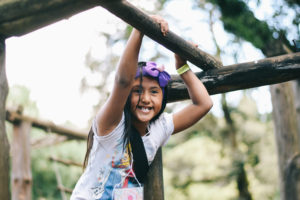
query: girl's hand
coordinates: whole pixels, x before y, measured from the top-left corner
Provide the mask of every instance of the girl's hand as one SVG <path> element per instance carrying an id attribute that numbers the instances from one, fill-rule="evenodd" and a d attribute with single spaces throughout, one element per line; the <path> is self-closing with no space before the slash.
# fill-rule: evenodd
<path id="1" fill-rule="evenodd" d="M 186 64 L 186 59 L 184 59 L 180 56 L 178 54 L 174 54 L 175 58 L 175 65 L 176 69 L 178 69 L 184 65 Z M 198 47 L 198 45 L 192 42 L 190 42 L 193 46 Z"/>
<path id="2" fill-rule="evenodd" d="M 161 31 L 162 32 L 164 36 L 166 36 L 169 30 L 168 22 L 163 18 L 161 16 L 155 15 L 150 15 L 150 16 L 154 21 L 160 25 Z"/>

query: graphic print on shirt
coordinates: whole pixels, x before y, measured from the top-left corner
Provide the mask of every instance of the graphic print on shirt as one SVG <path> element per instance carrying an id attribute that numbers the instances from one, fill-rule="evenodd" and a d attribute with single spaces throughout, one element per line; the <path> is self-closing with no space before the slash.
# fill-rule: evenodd
<path id="1" fill-rule="evenodd" d="M 93 198 L 98 199 L 106 199 L 110 197 L 112 193 L 115 186 L 116 185 L 122 186 L 127 175 L 130 169 L 130 160 L 127 148 L 123 153 L 122 145 L 120 145 L 121 149 L 116 149 L 113 154 L 111 164 L 110 166 L 100 168 L 98 173 L 97 176 L 97 181 L 96 185 L 92 188 L 91 188 L 93 196 Z"/>
<path id="2" fill-rule="evenodd" d="M 105 187 L 104 186 L 108 179 L 110 174 L 111 174 L 112 169 L 102 167 L 101 169 L 100 167 L 97 177 L 98 182 L 96 187 L 91 188 L 93 196 L 93 198 L 98 199 L 100 199 L 102 197 L 104 190 Z"/>

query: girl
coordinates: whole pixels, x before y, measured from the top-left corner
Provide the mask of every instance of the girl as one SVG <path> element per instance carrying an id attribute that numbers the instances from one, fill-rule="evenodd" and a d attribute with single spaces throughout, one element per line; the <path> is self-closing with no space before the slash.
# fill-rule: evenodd
<path id="1" fill-rule="evenodd" d="M 171 135 L 179 132 L 191 126 L 206 114 L 212 106 L 212 101 L 205 87 L 189 68 L 184 59 L 175 54 L 175 67 L 183 80 L 188 90 L 192 103 L 180 111 L 173 114 L 163 113 L 167 100 L 167 84 L 170 79 L 169 75 L 163 68 L 157 67 L 154 62 L 138 62 L 138 56 L 142 41 L 143 35 L 140 31 L 133 29 L 123 54 L 120 59 L 115 79 L 113 90 L 104 106 L 99 111 L 94 119 L 88 139 L 88 148 L 84 163 L 85 169 L 75 188 L 71 197 L 72 200 L 95 199 L 116 199 L 120 192 L 120 188 L 136 188 L 136 194 L 140 192 L 140 187 L 135 187 L 144 181 L 145 174 L 155 155 L 158 148 L 166 143 Z M 168 24 L 164 19 L 158 16 L 150 16 L 160 25 L 162 34 L 165 36 L 168 31 Z"/>

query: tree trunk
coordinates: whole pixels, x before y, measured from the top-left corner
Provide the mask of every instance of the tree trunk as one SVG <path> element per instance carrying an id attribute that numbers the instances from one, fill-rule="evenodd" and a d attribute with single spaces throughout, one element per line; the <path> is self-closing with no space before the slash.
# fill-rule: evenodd
<path id="1" fill-rule="evenodd" d="M 273 113 L 273 119 L 275 127 L 275 135 L 277 146 L 279 167 L 280 183 L 279 185 L 280 189 L 280 194 L 281 200 L 300 200 L 300 153 L 300 125 L 299 104 L 300 100 L 299 89 L 299 81 L 295 80 L 279 84 L 271 85 L 270 87 L 270 91 L 272 99 Z M 279 39 L 273 48 L 269 50 L 267 56 L 272 56 L 280 54 L 284 54 L 288 52 L 275 48 L 275 46 L 285 46 Z"/>
<path id="2" fill-rule="evenodd" d="M 4 39 L 0 37 L 0 199 L 7 200 L 11 199 L 10 198 L 9 185 L 9 145 L 6 133 L 5 124 L 5 109 L 6 99 L 8 91 L 8 87 L 5 69 L 5 41 Z"/>
<path id="3" fill-rule="evenodd" d="M 163 176 L 162 157 L 162 151 L 160 147 L 150 167 L 144 187 L 144 200 L 163 200 L 164 198 Z"/>
<path id="4" fill-rule="evenodd" d="M 296 113 L 297 117 L 298 127 L 298 136 L 300 139 L 300 78 L 299 80 L 293 81 L 293 85 L 294 97 Z M 300 145 L 298 148 L 300 149 Z"/>
<path id="5" fill-rule="evenodd" d="M 22 121 L 19 123 L 14 125 L 13 137 L 12 146 L 12 200 L 31 200 L 32 177 L 31 168 L 31 164 L 30 150 L 31 148 L 30 141 L 31 122 Z"/>
<path id="6" fill-rule="evenodd" d="M 293 93 L 292 86 L 293 82 L 288 82 L 280 84 L 270 86 L 271 92 L 273 108 L 273 116 L 275 127 L 276 138 L 278 155 L 279 167 L 280 179 L 281 179 L 280 183 L 281 199 L 284 200 L 296 200 L 300 199 L 300 180 L 300 157 L 299 153 L 300 148 L 299 139 L 299 134 L 297 122 L 297 116 L 295 108 L 295 99 Z"/>

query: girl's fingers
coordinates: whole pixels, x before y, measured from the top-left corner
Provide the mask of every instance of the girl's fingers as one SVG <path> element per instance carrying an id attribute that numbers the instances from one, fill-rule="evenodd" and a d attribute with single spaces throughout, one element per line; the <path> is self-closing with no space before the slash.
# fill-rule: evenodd
<path id="1" fill-rule="evenodd" d="M 167 22 L 163 20 L 163 21 L 159 23 L 161 28 L 161 30 L 164 36 L 168 33 L 169 29 L 168 23 Z"/>
<path id="2" fill-rule="evenodd" d="M 151 18 L 160 25 L 161 31 L 163 34 L 165 36 L 169 30 L 169 27 L 167 21 L 165 20 L 161 17 L 157 15 L 151 15 Z"/>

